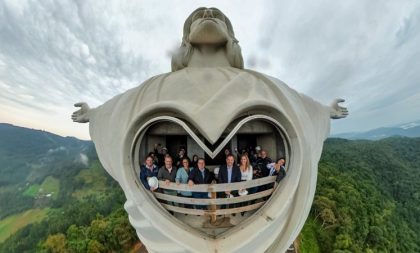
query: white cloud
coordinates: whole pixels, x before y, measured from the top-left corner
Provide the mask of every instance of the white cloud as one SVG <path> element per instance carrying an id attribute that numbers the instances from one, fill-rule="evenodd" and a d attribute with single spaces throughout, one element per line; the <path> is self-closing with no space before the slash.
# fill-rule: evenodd
<path id="1" fill-rule="evenodd" d="M 59 146 L 58 148 L 53 149 L 49 149 L 47 153 L 50 154 L 56 153 L 57 152 L 64 151 L 67 149 L 63 146 Z"/>
<path id="2" fill-rule="evenodd" d="M 89 159 L 86 154 L 81 153 L 80 152 L 78 161 L 82 163 L 83 165 L 88 166 L 89 162 Z"/>
<path id="3" fill-rule="evenodd" d="M 170 61 L 168 53 L 178 46 L 181 39 L 183 22 L 189 13 L 199 6 L 214 6 L 220 8 L 231 20 L 243 51 L 247 67 L 278 77 L 294 88 L 327 103 L 336 97 L 345 97 L 351 114 L 349 119 L 333 122 L 334 132 L 359 130 L 376 127 L 386 124 L 410 121 L 415 119 L 413 106 L 420 93 L 420 72 L 416 66 L 420 66 L 420 4 L 409 1 L 404 2 L 388 1 L 379 2 L 367 1 L 320 1 L 300 3 L 291 1 L 162 1 L 158 4 L 153 1 L 15 1 L 3 0 L 0 5 L 0 121 L 38 128 L 64 135 L 72 135 L 85 139 L 89 138 L 87 125 L 71 123 L 70 117 L 75 102 L 86 101 L 92 106 L 96 106 L 157 74 L 170 71 Z"/>

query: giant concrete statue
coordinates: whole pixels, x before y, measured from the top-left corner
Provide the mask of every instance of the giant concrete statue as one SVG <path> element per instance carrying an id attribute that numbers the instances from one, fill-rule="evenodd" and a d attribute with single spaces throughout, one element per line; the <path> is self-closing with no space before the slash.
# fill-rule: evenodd
<path id="1" fill-rule="evenodd" d="M 125 193 L 127 200 L 124 206 L 139 237 L 146 246 L 149 252 L 232 252 L 240 253 L 271 252 L 284 252 L 297 236 L 302 228 L 309 213 L 315 192 L 317 176 L 317 166 L 322 152 L 323 144 L 329 133 L 331 119 L 345 118 L 348 114 L 347 109 L 338 105 L 345 100 L 335 99 L 330 106 L 322 105 L 311 98 L 297 92 L 278 79 L 249 69 L 244 69 L 242 55 L 230 21 L 221 11 L 215 8 L 198 8 L 187 18 L 184 25 L 182 43 L 178 51 L 173 55 L 171 72 L 152 77 L 139 86 L 120 94 L 96 108 L 91 108 L 85 103 L 78 103 L 74 106 L 81 108 L 72 115 L 73 121 L 82 123 L 90 122 L 90 135 L 95 145 L 100 161 L 109 174 L 118 181 Z M 211 144 L 215 143 L 230 123 L 237 119 L 250 117 L 254 115 L 269 119 L 283 129 L 287 136 L 290 147 L 289 166 L 287 175 L 266 204 L 250 218 L 221 236 L 211 237 L 197 231 L 179 221 L 150 199 L 151 194 L 138 185 L 138 181 L 132 170 L 133 159 L 132 148 L 139 130 L 157 118 L 175 118 L 190 133 L 194 132 L 198 133 Z M 201 142 L 201 146 L 212 158 L 215 154 Z"/>

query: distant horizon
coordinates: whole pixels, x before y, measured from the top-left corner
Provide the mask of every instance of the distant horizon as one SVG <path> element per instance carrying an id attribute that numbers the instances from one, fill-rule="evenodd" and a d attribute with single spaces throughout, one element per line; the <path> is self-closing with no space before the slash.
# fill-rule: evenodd
<path id="1" fill-rule="evenodd" d="M 416 122 L 420 122 L 420 119 L 416 119 L 418 120 L 414 120 L 407 122 L 397 123 L 392 125 L 382 126 L 381 126 L 363 131 L 348 132 L 334 133 L 330 133 L 328 137 L 333 137 L 339 135 L 348 134 L 359 133 L 363 133 L 382 128 L 393 128 L 398 126 L 412 123 Z M 70 135 L 64 135 L 56 132 L 50 131 L 46 129 L 36 128 L 28 126 L 18 125 L 13 123 L 7 122 L 0 122 L 0 124 L 8 124 L 16 127 L 20 127 L 34 130 L 38 131 L 42 131 L 57 135 L 63 137 L 70 137 L 86 141 L 92 141 L 90 138 L 86 139 L 80 138 L 76 136 Z"/>

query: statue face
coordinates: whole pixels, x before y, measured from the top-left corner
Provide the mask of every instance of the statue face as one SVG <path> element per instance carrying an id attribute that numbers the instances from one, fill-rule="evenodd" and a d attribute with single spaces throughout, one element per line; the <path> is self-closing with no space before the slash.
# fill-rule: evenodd
<path id="1" fill-rule="evenodd" d="M 192 19 L 192 23 L 190 28 L 190 32 L 189 39 L 192 44 L 222 44 L 227 42 L 229 36 L 227 27 L 225 21 L 225 17 L 223 13 L 216 9 L 210 8 L 198 10 L 193 14 Z"/>

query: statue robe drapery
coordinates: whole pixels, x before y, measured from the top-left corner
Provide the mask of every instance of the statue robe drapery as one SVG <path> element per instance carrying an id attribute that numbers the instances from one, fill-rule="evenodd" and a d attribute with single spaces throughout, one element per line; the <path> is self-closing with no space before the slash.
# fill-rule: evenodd
<path id="1" fill-rule="evenodd" d="M 322 151 L 323 143 L 329 133 L 330 123 L 330 109 L 308 97 L 295 91 L 278 79 L 250 70 L 243 70 L 229 67 L 207 68 L 188 67 L 181 70 L 152 77 L 141 85 L 116 96 L 102 105 L 90 111 L 90 134 L 101 162 L 109 174 L 121 184 L 128 200 L 126 207 L 131 220 L 140 224 L 142 220 L 154 219 L 146 207 L 135 209 L 134 205 L 145 205 L 136 200 L 136 191 L 128 188 L 126 182 L 130 180 L 124 172 L 128 163 L 127 158 L 126 147 L 134 129 L 155 115 L 171 114 L 191 124 L 211 143 L 216 142 L 228 125 L 240 115 L 257 110 L 262 110 L 283 124 L 292 141 L 291 158 L 288 174 L 277 193 L 270 199 L 277 208 L 267 208 L 265 215 L 271 219 L 282 219 L 264 225 L 260 233 L 247 233 L 246 238 L 236 245 L 229 242 L 220 241 L 219 245 L 223 250 L 218 252 L 247 252 L 252 242 L 252 238 L 258 236 L 260 245 L 256 252 L 261 252 L 269 248 L 275 250 L 275 244 L 284 245 L 294 240 L 302 227 L 309 213 L 315 191 L 318 162 Z M 184 236 L 186 242 L 180 242 L 170 229 L 163 229 L 157 220 L 152 225 L 166 238 L 187 252 L 201 249 L 210 246 L 193 234 Z M 147 237 L 136 227 L 139 236 L 149 249 L 158 252 L 160 246 L 154 244 L 153 239 Z M 237 235 L 232 234 L 231 241 Z"/>

